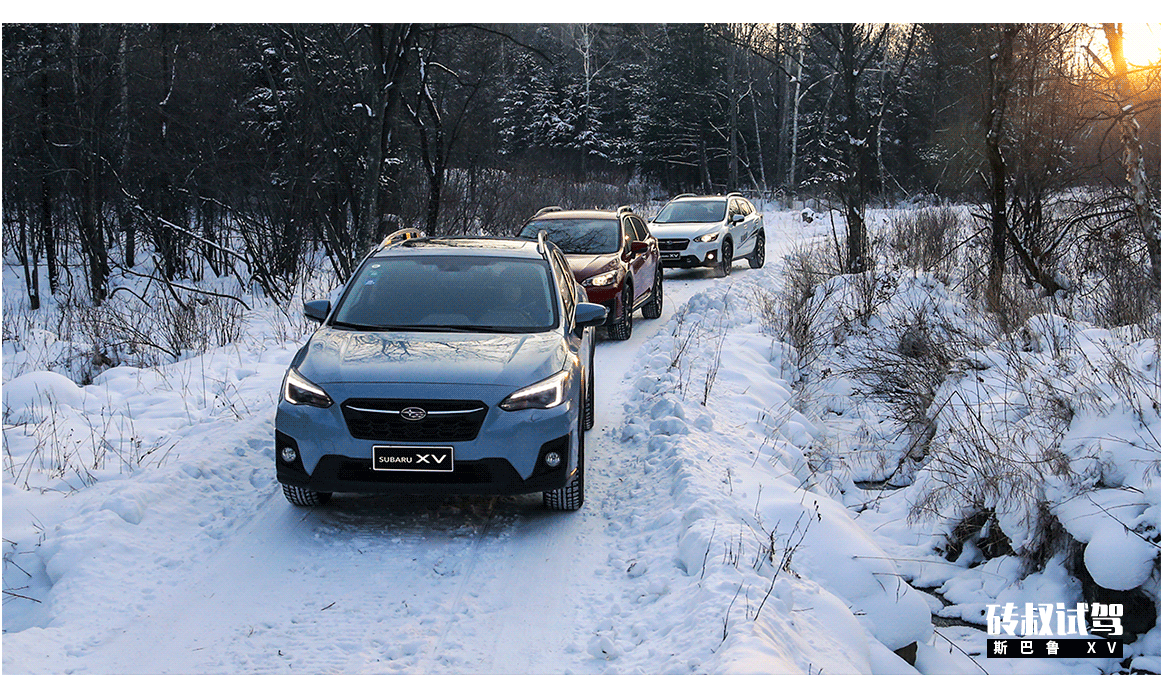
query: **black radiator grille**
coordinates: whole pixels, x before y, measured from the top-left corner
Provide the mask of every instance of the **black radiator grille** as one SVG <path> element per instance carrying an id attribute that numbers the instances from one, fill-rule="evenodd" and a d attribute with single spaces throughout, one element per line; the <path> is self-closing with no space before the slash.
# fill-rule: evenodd
<path id="1" fill-rule="evenodd" d="M 359 439 L 400 442 L 454 442 L 469 441 L 476 438 L 488 410 L 482 401 L 456 400 L 379 399 L 349 399 L 340 406 L 351 436 Z M 418 420 L 407 419 L 400 412 L 412 409 L 424 410 L 424 416 Z"/>
<path id="2" fill-rule="evenodd" d="M 689 240 L 685 239 L 659 239 L 658 241 L 660 251 L 678 251 L 685 250 L 689 244 Z"/>

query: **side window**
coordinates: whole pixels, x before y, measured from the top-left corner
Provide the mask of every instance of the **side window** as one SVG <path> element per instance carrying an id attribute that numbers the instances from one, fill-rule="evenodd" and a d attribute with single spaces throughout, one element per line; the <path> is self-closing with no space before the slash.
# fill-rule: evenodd
<path id="1" fill-rule="evenodd" d="M 642 220 L 632 215 L 628 220 L 632 226 L 633 230 L 633 236 L 636 241 L 645 241 L 649 239 L 649 231 Z"/>
<path id="2" fill-rule="evenodd" d="M 637 237 L 632 225 L 630 216 L 624 216 L 620 218 L 620 226 L 621 234 L 624 242 L 624 237 L 629 237 L 630 241 L 635 241 Z"/>
<path id="3" fill-rule="evenodd" d="M 742 214 L 743 212 L 738 199 L 732 198 L 729 203 L 729 216 L 733 216 L 737 214 Z"/>

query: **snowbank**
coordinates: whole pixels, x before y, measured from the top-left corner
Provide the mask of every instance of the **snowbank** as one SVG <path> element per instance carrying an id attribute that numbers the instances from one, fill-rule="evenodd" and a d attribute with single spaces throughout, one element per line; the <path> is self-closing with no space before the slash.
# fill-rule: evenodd
<path id="1" fill-rule="evenodd" d="M 805 453 L 820 429 L 795 409 L 793 350 L 762 332 L 746 281 L 695 295 L 660 334 L 643 346 L 639 358 L 647 367 L 635 375 L 622 433 L 625 442 L 638 444 L 649 476 L 670 485 L 670 507 L 679 517 L 673 562 L 685 577 L 684 585 L 700 604 L 723 616 L 723 648 L 700 669 L 722 672 L 912 672 L 912 668 L 892 651 L 918 643 L 926 646 L 932 635 L 929 605 L 903 578 L 888 555 L 854 522 L 847 508 L 816 487 Z M 840 635 L 847 636 L 845 645 L 828 644 Z"/>
<path id="2" fill-rule="evenodd" d="M 984 626 L 987 604 L 1120 602 L 1136 615 L 1123 621 L 1136 642 L 1127 649 L 1132 654 L 1157 655 L 1159 640 L 1158 613 L 1160 485 L 1159 346 L 1154 340 L 1129 339 L 1125 331 L 1103 329 L 1050 314 L 1034 315 L 1009 335 L 989 326 L 962 298 L 928 274 L 879 270 L 863 275 L 836 276 L 816 287 L 819 308 L 814 332 L 833 338 L 804 377 L 805 407 L 826 422 L 812 458 L 826 491 L 860 513 L 861 524 L 899 562 L 898 571 L 916 587 L 931 588 L 944 600 L 933 607 L 939 616 Z M 963 649 L 980 652 L 985 637 L 977 631 L 959 639 Z M 863 315 L 861 299 L 872 293 L 879 300 Z"/>

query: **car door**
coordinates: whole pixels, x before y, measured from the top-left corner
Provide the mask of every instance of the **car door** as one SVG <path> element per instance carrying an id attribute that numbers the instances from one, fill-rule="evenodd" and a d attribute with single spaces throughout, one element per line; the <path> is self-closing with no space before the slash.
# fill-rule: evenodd
<path id="1" fill-rule="evenodd" d="M 752 245 L 749 239 L 747 230 L 746 219 L 741 202 L 738 198 L 730 198 L 728 202 L 727 217 L 729 230 L 734 247 L 734 257 L 738 257 L 749 252 Z"/>
<path id="2" fill-rule="evenodd" d="M 657 241 L 650 233 L 644 222 L 635 215 L 627 215 L 622 219 L 627 232 L 630 236 L 632 243 L 631 257 L 628 263 L 634 280 L 635 304 L 643 297 L 648 297 L 653 289 L 653 284 L 660 257 Z"/>
<path id="3" fill-rule="evenodd" d="M 742 201 L 747 211 L 747 221 L 753 242 L 758 242 L 758 236 L 763 227 L 763 220 L 762 215 L 749 200 L 744 199 Z"/>
<path id="4" fill-rule="evenodd" d="M 638 235 L 640 240 L 646 242 L 648 247 L 647 255 L 649 259 L 647 266 L 648 278 L 652 279 L 657 267 L 661 265 L 661 251 L 658 239 L 654 236 L 649 227 L 644 219 L 634 214 L 632 221 L 635 231 Z"/>

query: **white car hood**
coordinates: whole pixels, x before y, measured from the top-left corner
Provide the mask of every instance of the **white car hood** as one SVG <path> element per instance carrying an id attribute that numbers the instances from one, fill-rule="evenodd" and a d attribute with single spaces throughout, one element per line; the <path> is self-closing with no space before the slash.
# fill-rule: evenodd
<path id="1" fill-rule="evenodd" d="M 648 228 L 656 238 L 686 238 L 690 239 L 703 234 L 719 231 L 723 228 L 723 221 L 712 223 L 671 223 L 661 224 L 651 223 Z"/>

